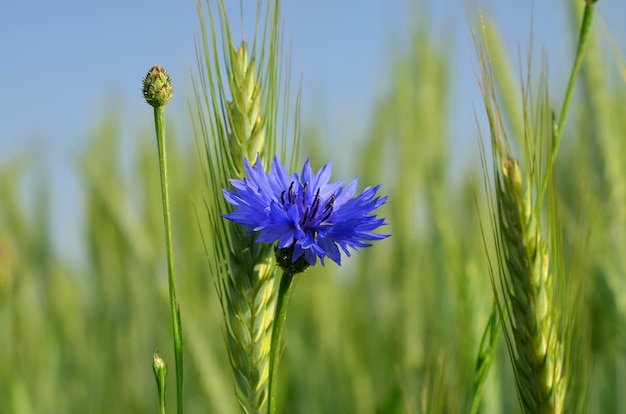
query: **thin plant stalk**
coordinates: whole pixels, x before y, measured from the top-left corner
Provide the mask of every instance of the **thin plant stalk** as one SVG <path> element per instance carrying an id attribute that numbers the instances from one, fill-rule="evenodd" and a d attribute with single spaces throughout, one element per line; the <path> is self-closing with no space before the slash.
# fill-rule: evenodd
<path id="1" fill-rule="evenodd" d="M 278 368 L 279 362 L 282 349 L 281 344 L 282 332 L 286 317 L 287 309 L 289 300 L 293 286 L 293 282 L 295 274 L 288 272 L 284 272 L 281 279 L 275 310 L 274 325 L 272 333 L 271 341 L 269 383 L 268 414 L 276 414 L 276 403 Z"/>
<path id="2" fill-rule="evenodd" d="M 159 394 L 159 414 L 166 414 L 165 405 L 165 394 L 163 393 L 161 394 Z"/>
<path id="3" fill-rule="evenodd" d="M 553 138 L 553 146 L 550 158 L 547 167 L 546 172 L 542 179 L 541 188 L 535 204 L 535 209 L 539 208 L 542 202 L 548 185 L 549 177 L 552 173 L 553 168 L 563 134 L 563 131 L 573 92 L 577 77 L 581 67 L 589 35 L 589 31 L 592 22 L 594 7 L 594 2 L 588 1 L 585 7 L 582 19 L 577 48 L 576 55 L 570 75 L 561 110 L 558 124 L 554 125 Z"/>
<path id="4" fill-rule="evenodd" d="M 165 134 L 165 121 L 164 106 L 156 106 L 154 109 L 154 116 L 159 158 L 159 165 L 161 181 L 161 194 L 162 198 L 167 257 L 169 294 L 174 344 L 177 393 L 177 413 L 182 414 L 183 410 L 183 362 L 182 335 L 179 306 L 176 299 L 175 277 L 171 225 L 167 176 L 167 156 Z"/>
<path id="5" fill-rule="evenodd" d="M 167 161 L 165 116 L 164 107 L 171 98 L 173 94 L 172 84 L 168 74 L 163 68 L 157 65 L 150 69 L 143 82 L 143 94 L 146 102 L 154 108 L 154 118 L 158 151 L 161 188 L 166 245 L 166 251 L 168 271 L 168 282 L 174 346 L 177 393 L 177 414 L 183 414 L 183 362 L 182 335 L 179 306 L 176 299 L 174 262 L 172 241 L 171 222 L 169 206 L 169 198 L 167 178 Z"/>

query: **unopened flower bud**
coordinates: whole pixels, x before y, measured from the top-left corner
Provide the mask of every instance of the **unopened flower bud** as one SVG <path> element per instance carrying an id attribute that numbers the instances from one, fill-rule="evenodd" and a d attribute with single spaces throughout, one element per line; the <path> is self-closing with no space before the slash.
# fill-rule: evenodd
<path id="1" fill-rule="evenodd" d="M 167 104 L 172 97 L 173 93 L 173 88 L 170 77 L 162 67 L 156 65 L 149 70 L 143 81 L 143 96 L 148 104 L 154 107 L 163 106 Z"/>
<path id="2" fill-rule="evenodd" d="M 166 378 L 167 372 L 167 366 L 161 357 L 158 350 L 154 353 L 153 362 L 153 370 L 157 384 L 159 395 L 164 395 L 165 391 Z"/>

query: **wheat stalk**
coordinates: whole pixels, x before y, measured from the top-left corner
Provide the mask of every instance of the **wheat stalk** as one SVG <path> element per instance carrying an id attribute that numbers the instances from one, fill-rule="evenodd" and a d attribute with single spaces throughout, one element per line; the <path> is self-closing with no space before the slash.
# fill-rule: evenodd
<path id="1" fill-rule="evenodd" d="M 207 75 L 194 82 L 197 106 L 197 132 L 204 142 L 204 177 L 209 191 L 205 201 L 209 217 L 210 229 L 204 232 L 204 242 L 209 256 L 211 269 L 224 316 L 226 344 L 235 379 L 238 401 L 246 413 L 262 413 L 268 397 L 270 347 L 276 298 L 275 279 L 276 268 L 272 246 L 256 243 L 255 236 L 240 226 L 227 221 L 221 215 L 231 211 L 222 194 L 222 189 L 229 186 L 229 180 L 244 177 L 244 157 L 253 162 L 259 153 L 265 166 L 276 150 L 279 83 L 278 78 L 278 58 L 280 54 L 279 23 L 279 2 L 269 2 L 265 11 L 265 27 L 260 31 L 261 7 L 257 10 L 257 30 L 250 54 L 247 43 L 243 39 L 236 48 L 232 37 L 223 1 L 218 1 L 223 57 L 218 54 L 216 27 L 209 5 L 209 25 L 205 24 L 203 8 L 198 6 L 201 21 L 202 37 L 196 44 L 199 69 Z M 209 110 L 209 117 L 203 113 L 202 108 Z M 293 150 L 292 162 L 296 155 Z"/>
<path id="2" fill-rule="evenodd" d="M 556 122 L 549 106 L 545 65 L 539 84 L 540 95 L 533 102 L 530 73 L 532 65 L 528 58 L 528 75 L 522 86 L 523 106 L 523 139 L 518 140 L 524 157 L 523 166 L 516 159 L 506 134 L 504 118 L 500 110 L 490 55 L 485 44 L 474 34 L 480 66 L 480 82 L 490 130 L 494 180 L 493 191 L 489 185 L 489 174 L 484 155 L 483 160 L 485 179 L 491 201 L 490 212 L 495 243 L 498 270 L 490 272 L 495 299 L 513 366 L 519 400 L 524 412 L 559 413 L 564 411 L 568 380 L 564 368 L 569 350 L 567 341 L 573 339 L 567 321 L 571 308 L 563 292 L 563 243 L 559 235 L 560 228 L 553 179 L 553 167 L 562 134 L 571 91 L 567 90 L 560 121 Z M 578 55 L 569 81 L 571 88 L 580 63 Z M 482 37 L 486 39 L 485 26 L 482 22 Z"/>
<path id="3" fill-rule="evenodd" d="M 247 413 L 260 413 L 266 403 L 269 374 L 269 356 L 275 300 L 275 267 L 271 246 L 255 243 L 255 236 L 246 232 L 241 226 L 228 224 L 226 228 L 225 237 L 221 242 L 228 245 L 227 251 L 223 251 L 226 267 L 216 283 L 225 318 L 227 347 L 237 386 L 239 402 Z M 231 59 L 227 69 L 233 99 L 227 102 L 224 120 L 227 136 L 228 156 L 231 161 L 228 176 L 240 178 L 243 174 L 243 159 L 257 153 L 261 153 L 264 139 L 264 118 L 261 112 L 260 85 L 256 80 L 254 60 L 249 62 L 246 43 L 242 42 L 238 50 L 230 49 Z M 218 214 L 229 211 L 221 206 Z M 220 216 L 214 219 L 224 221 Z"/>
<path id="4" fill-rule="evenodd" d="M 229 267 L 228 276 L 221 279 L 220 296 L 226 317 L 227 344 L 231 363 L 234 370 L 236 382 L 240 393 L 240 402 L 247 412 L 260 412 L 267 399 L 267 390 L 269 382 L 269 358 L 275 300 L 275 265 L 272 248 L 268 245 L 255 243 L 255 235 L 249 234 L 240 226 L 230 225 Z M 253 154 L 262 153 L 265 132 L 263 115 L 261 113 L 260 85 L 257 81 L 254 60 L 248 60 L 247 46 L 244 40 L 235 53 L 231 52 L 232 56 L 232 66 L 228 73 L 233 100 L 228 103 L 227 108 L 230 130 L 229 137 L 230 155 L 234 161 L 231 177 L 240 177 L 243 173 L 243 158 L 254 159 Z"/>

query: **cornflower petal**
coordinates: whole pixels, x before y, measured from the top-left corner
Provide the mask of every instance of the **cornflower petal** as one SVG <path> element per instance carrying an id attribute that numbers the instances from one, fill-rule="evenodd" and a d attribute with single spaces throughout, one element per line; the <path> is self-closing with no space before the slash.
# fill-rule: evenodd
<path id="1" fill-rule="evenodd" d="M 312 171 L 310 158 L 306 160 L 300 173 L 289 173 L 277 157 L 272 160 L 269 173 L 265 171 L 258 155 L 253 167 L 246 158 L 244 162 L 246 175 L 242 180 L 229 180 L 233 188 L 222 190 L 226 201 L 234 207 L 233 211 L 222 216 L 257 233 L 257 242 L 277 243 L 277 249 L 287 249 L 294 263 L 303 257 L 310 265 L 314 265 L 319 257 L 323 266 L 326 257 L 341 265 L 341 250 L 349 257 L 353 251 L 370 246 L 372 241 L 384 239 L 390 235 L 372 232 L 386 224 L 385 218 L 377 218 L 373 213 L 388 200 L 377 195 L 380 186 L 367 187 L 354 197 L 358 183 L 358 176 L 345 186 L 343 180 L 330 183 L 332 165 L 330 161 L 316 173 Z"/>

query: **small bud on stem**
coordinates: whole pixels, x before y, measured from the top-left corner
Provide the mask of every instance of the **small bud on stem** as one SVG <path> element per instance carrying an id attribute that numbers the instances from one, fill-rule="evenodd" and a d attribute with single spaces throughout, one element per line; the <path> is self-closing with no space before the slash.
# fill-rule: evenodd
<path id="1" fill-rule="evenodd" d="M 157 385 L 158 391 L 160 411 L 161 414 L 165 414 L 165 391 L 167 370 L 167 366 L 161 357 L 158 350 L 154 352 L 153 361 L 153 370 Z"/>
<path id="2" fill-rule="evenodd" d="M 167 104 L 172 97 L 173 93 L 173 89 L 170 77 L 167 73 L 161 66 L 155 65 L 148 72 L 143 81 L 143 96 L 148 104 L 154 107 L 163 106 Z"/>

